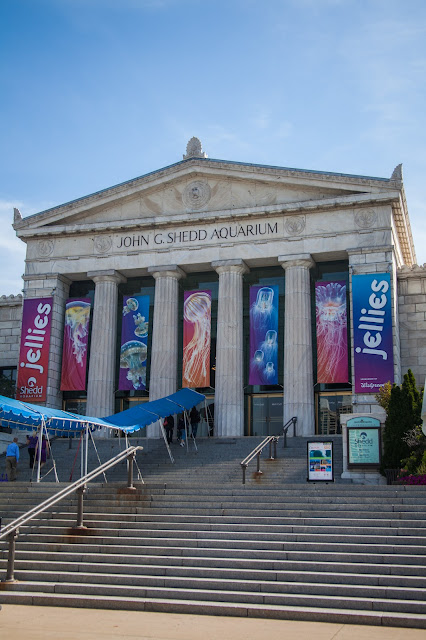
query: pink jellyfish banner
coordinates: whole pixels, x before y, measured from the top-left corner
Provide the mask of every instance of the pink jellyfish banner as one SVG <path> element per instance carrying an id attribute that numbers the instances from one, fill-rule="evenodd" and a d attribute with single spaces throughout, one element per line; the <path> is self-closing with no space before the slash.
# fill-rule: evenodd
<path id="1" fill-rule="evenodd" d="M 348 352 L 347 329 L 346 281 L 336 281 L 334 282 L 317 282 L 315 286 L 316 300 L 317 361 L 317 383 L 341 383 L 348 382 Z"/>
<path id="2" fill-rule="evenodd" d="M 210 386 L 210 355 L 211 333 L 211 291 L 201 291 L 185 291 L 184 296 L 183 353 L 182 386 L 193 388 Z"/>
<path id="3" fill-rule="evenodd" d="M 149 296 L 128 296 L 123 298 L 121 346 L 120 358 L 119 390 L 146 390 L 146 376 L 148 332 L 149 320 Z"/>
<path id="4" fill-rule="evenodd" d="M 91 299 L 69 299 L 66 303 L 61 380 L 61 385 L 59 389 L 69 391 L 82 391 L 86 389 L 87 354 L 91 303 Z"/>
<path id="5" fill-rule="evenodd" d="M 278 285 L 271 286 L 250 286 L 250 358 L 249 385 L 278 385 Z"/>

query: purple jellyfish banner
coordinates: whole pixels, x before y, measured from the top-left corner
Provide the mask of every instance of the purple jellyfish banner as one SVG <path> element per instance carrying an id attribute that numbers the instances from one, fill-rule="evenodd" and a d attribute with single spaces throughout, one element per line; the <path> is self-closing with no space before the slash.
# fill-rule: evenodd
<path id="1" fill-rule="evenodd" d="M 149 296 L 128 296 L 123 299 L 121 345 L 120 354 L 119 390 L 146 390 L 146 371 L 148 332 L 149 314 Z"/>
<path id="2" fill-rule="evenodd" d="M 60 390 L 66 391 L 82 391 L 86 389 L 87 353 L 91 304 L 91 299 L 68 299 L 66 303 L 61 380 Z"/>
<path id="3" fill-rule="evenodd" d="M 390 273 L 357 274 L 352 277 L 353 320 L 354 330 L 354 359 L 355 393 L 377 393 L 380 387 L 389 381 L 393 384 L 394 378 L 393 353 L 392 318 Z"/>
<path id="4" fill-rule="evenodd" d="M 210 386 L 210 356 L 211 334 L 211 291 L 205 290 L 184 292 L 183 356 L 182 375 L 182 387 L 197 388 Z"/>
<path id="5" fill-rule="evenodd" d="M 279 297 L 277 284 L 272 286 L 250 286 L 250 356 L 249 385 L 278 385 L 278 305 Z"/>
<path id="6" fill-rule="evenodd" d="M 347 329 L 346 281 L 336 281 L 334 282 L 317 282 L 315 286 L 316 302 L 317 361 L 317 383 L 348 383 L 348 352 Z"/>

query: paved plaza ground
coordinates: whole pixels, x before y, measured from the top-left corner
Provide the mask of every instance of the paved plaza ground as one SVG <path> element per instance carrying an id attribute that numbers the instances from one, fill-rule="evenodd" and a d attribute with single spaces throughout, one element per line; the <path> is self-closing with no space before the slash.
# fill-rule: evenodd
<path id="1" fill-rule="evenodd" d="M 3 605 L 0 615 L 0 637 L 9 640 L 106 640 L 110 639 L 167 640 L 258 640 L 263 637 L 272 640 L 306 640 L 314 638 L 318 640 L 425 640 L 426 634 L 424 629 L 415 629 L 309 622 L 287 621 L 190 615 L 108 610 L 12 605 Z"/>

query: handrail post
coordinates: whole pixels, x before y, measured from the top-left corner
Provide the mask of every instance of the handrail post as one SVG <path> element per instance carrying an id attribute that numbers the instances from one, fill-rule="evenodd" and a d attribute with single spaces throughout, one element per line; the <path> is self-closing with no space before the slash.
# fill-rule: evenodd
<path id="1" fill-rule="evenodd" d="M 273 440 L 274 454 L 274 459 L 277 459 L 277 445 L 278 439 L 276 436 Z"/>
<path id="2" fill-rule="evenodd" d="M 260 450 L 257 454 L 257 471 L 255 472 L 260 473 L 260 452 L 261 454 Z"/>
<path id="3" fill-rule="evenodd" d="M 19 529 L 15 528 L 8 536 L 9 544 L 9 549 L 8 556 L 6 577 L 5 582 L 14 582 L 14 565 L 15 561 L 16 541 L 18 535 Z"/>
<path id="4" fill-rule="evenodd" d="M 133 452 L 127 457 L 128 463 L 128 478 L 127 489 L 131 490 L 135 490 L 135 488 L 133 485 L 133 464 L 135 457 L 135 452 Z"/>
<path id="5" fill-rule="evenodd" d="M 242 464 L 241 467 L 242 465 L 243 477 L 242 483 L 243 485 L 245 484 L 246 476 L 246 471 L 247 465 Z"/>
<path id="6" fill-rule="evenodd" d="M 272 459 L 272 439 L 269 443 L 269 459 Z"/>
<path id="7" fill-rule="evenodd" d="M 77 508 L 77 519 L 76 528 L 85 528 L 83 524 L 83 500 L 84 494 L 86 491 L 86 487 L 87 486 L 83 485 L 82 486 L 78 488 L 76 492 L 77 494 L 78 499 Z"/>

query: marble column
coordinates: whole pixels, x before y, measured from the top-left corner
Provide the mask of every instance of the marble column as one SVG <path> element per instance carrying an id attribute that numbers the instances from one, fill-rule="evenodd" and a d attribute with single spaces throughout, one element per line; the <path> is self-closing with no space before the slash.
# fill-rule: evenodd
<path id="1" fill-rule="evenodd" d="M 114 270 L 106 270 L 104 271 L 94 271 L 87 274 L 95 283 L 95 290 L 90 355 L 88 383 L 86 415 L 97 417 L 103 417 L 113 414 L 115 410 L 115 375 L 116 359 L 117 323 L 118 285 L 126 280 L 120 273 Z M 108 432 L 98 434 L 106 437 L 110 436 Z"/>
<path id="2" fill-rule="evenodd" d="M 219 275 L 218 311 L 217 328 L 215 389 L 215 435 L 221 437 L 244 436 L 244 387 L 243 364 L 243 275 L 249 270 L 241 259 L 212 262 L 212 266 Z"/>
<path id="3" fill-rule="evenodd" d="M 285 271 L 285 312 L 284 335 L 284 424 L 293 416 L 297 416 L 297 425 L 296 432 L 298 436 L 309 436 L 315 434 L 313 367 L 312 346 L 310 274 L 309 269 L 315 265 L 309 253 L 293 256 L 280 256 L 278 259 Z"/>
<path id="4" fill-rule="evenodd" d="M 177 389 L 178 337 L 178 307 L 179 279 L 186 274 L 176 265 L 150 267 L 148 271 L 155 279 L 155 297 L 151 354 L 151 362 L 149 386 L 149 401 L 155 400 L 174 393 Z M 147 436 L 153 438 L 160 438 L 160 431 L 157 423 L 148 427 Z"/>

